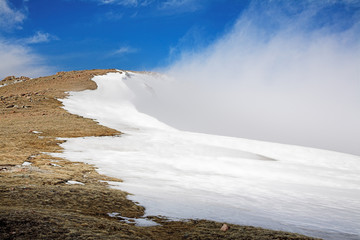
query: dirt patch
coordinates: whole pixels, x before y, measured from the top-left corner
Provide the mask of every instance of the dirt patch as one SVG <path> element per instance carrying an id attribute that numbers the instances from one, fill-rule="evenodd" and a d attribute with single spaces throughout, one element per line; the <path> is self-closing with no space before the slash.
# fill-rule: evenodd
<path id="1" fill-rule="evenodd" d="M 78 162 L 71 162 L 65 159 L 54 157 L 46 153 L 63 151 L 58 144 L 64 142 L 58 137 L 114 136 L 122 133 L 100 125 L 92 119 L 88 119 L 68 113 L 62 107 L 62 103 L 57 99 L 67 97 L 67 91 L 80 91 L 88 89 L 96 89 L 96 83 L 90 80 L 94 75 L 102 75 L 116 70 L 89 70 L 85 71 L 59 72 L 55 75 L 36 79 L 9 77 L 0 82 L 0 225 L 0 239 L 313 239 L 299 235 L 250 227 L 227 224 L 231 227 L 227 232 L 220 231 L 222 223 L 207 221 L 168 221 L 164 218 L 152 217 L 161 225 L 150 227 L 139 227 L 130 222 L 126 223 L 107 214 L 116 212 L 127 218 L 137 218 L 143 216 L 144 208 L 127 199 L 127 193 L 119 190 L 110 189 L 105 181 L 122 181 L 99 174 L 94 166 Z"/>

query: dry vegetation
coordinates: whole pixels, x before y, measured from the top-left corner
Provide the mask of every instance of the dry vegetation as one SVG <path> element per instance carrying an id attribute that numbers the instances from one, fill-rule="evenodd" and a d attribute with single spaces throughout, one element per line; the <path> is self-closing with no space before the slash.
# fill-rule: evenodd
<path id="1" fill-rule="evenodd" d="M 116 218 L 109 217 L 107 213 L 118 212 L 125 217 L 141 217 L 144 213 L 144 208 L 126 198 L 127 193 L 118 190 L 110 189 L 104 181 L 122 181 L 98 174 L 93 166 L 78 162 L 73 162 L 51 156 L 46 153 L 63 151 L 59 145 L 62 141 L 56 138 L 61 137 L 109 136 L 122 134 L 118 131 L 99 125 L 93 120 L 70 114 L 61 108 L 62 104 L 57 99 L 66 97 L 66 91 L 79 91 L 87 89 L 96 89 L 96 84 L 90 79 L 96 75 L 102 75 L 113 70 L 90 70 L 85 71 L 60 72 L 55 75 L 33 79 L 9 77 L 0 82 L 0 131 L 0 239 L 312 239 L 307 237 L 295 234 L 274 231 L 251 227 L 231 225 L 229 230 L 225 232 L 220 231 L 221 223 L 200 220 L 178 221 L 168 221 L 164 218 L 153 217 L 161 225 L 150 227 L 138 227 L 131 223 L 125 223 Z M 71 180 L 81 182 L 85 185 L 71 185 L 67 184 Z"/>

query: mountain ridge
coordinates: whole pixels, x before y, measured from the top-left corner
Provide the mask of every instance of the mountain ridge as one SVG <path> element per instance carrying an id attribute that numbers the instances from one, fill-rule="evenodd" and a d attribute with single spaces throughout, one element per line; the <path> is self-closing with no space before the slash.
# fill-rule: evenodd
<path id="1" fill-rule="evenodd" d="M 0 83 L 0 146 L 2 150 L 0 154 L 0 175 L 1 179 L 0 190 L 1 201 L 0 228 L 0 238 L 5 239 L 121 239 L 279 239 L 314 239 L 296 234 L 268 230 L 252 227 L 229 224 L 230 230 L 224 232 L 220 230 L 222 223 L 202 220 L 176 221 L 169 221 L 165 218 L 157 217 L 151 218 L 162 225 L 150 227 L 138 227 L 131 223 L 125 223 L 109 216 L 108 213 L 121 212 L 122 216 L 129 218 L 138 218 L 144 214 L 145 209 L 137 204 L 127 199 L 127 193 L 122 191 L 109 188 L 106 181 L 122 181 L 99 174 L 93 166 L 78 162 L 71 162 L 65 159 L 53 157 L 49 153 L 63 151 L 59 145 L 64 141 L 58 138 L 65 138 L 95 136 L 120 136 L 121 132 L 102 126 L 90 119 L 71 114 L 62 108 L 62 104 L 58 99 L 65 98 L 68 91 L 79 91 L 96 89 L 96 83 L 90 79 L 97 75 L 101 75 L 118 70 L 111 69 L 107 70 L 89 70 L 65 72 L 59 72 L 54 75 L 32 79 L 24 77 L 8 77 Z"/>

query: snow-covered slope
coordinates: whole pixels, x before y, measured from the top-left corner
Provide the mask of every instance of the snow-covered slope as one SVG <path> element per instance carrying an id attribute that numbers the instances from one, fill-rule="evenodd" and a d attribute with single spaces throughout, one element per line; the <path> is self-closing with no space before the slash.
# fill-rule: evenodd
<path id="1" fill-rule="evenodd" d="M 65 149 L 61 156 L 74 161 L 82 161 L 96 165 L 101 173 L 123 179 L 124 183 L 113 183 L 118 187 L 135 195 L 130 197 L 146 207 L 148 215 L 163 215 L 176 218 L 202 218 L 297 232 L 329 239 L 360 239 L 360 157 L 322 150 L 235 138 L 179 131 L 146 114 L 139 112 L 136 107 L 137 102 L 157 97 L 156 92 L 166 79 L 158 75 L 123 72 L 93 77 L 98 86 L 97 90 L 71 93 L 70 97 L 63 100 L 65 108 L 72 113 L 95 119 L 101 124 L 122 131 L 123 135 L 116 137 L 94 137 L 69 139 L 62 145 Z"/>

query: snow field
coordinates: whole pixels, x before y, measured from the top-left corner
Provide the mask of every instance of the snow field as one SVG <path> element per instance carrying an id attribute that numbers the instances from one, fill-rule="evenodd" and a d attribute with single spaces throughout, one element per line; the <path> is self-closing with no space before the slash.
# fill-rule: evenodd
<path id="1" fill-rule="evenodd" d="M 178 218 L 200 218 L 297 232 L 327 239 L 360 239 L 360 157 L 328 151 L 302 147 L 181 131 L 175 129 L 150 116 L 138 111 L 136 105 L 141 101 L 158 97 L 157 92 L 162 83 L 169 84 L 163 76 L 122 72 L 93 77 L 99 88 L 93 91 L 72 92 L 69 98 L 63 100 L 64 106 L 69 112 L 94 119 L 101 124 L 119 130 L 125 134 L 115 137 L 95 137 L 67 139 L 62 145 L 65 151 L 59 155 L 70 160 L 81 161 L 96 165 L 101 173 L 123 179 L 124 183 L 118 183 L 117 187 L 134 194 L 130 198 L 145 206 L 147 215 L 162 215 Z"/>

